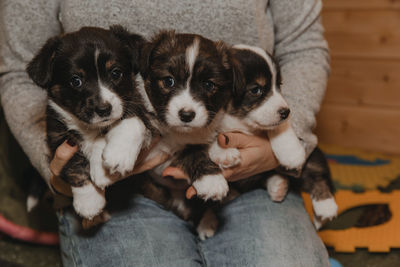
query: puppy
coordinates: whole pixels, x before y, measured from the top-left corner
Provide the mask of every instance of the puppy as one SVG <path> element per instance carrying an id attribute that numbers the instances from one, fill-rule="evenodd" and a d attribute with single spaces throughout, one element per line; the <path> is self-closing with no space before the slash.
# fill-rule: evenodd
<path id="1" fill-rule="evenodd" d="M 73 196 L 73 205 L 78 214 L 89 220 L 101 213 L 105 205 L 104 188 L 113 183 L 116 176 L 125 175 L 133 169 L 137 157 L 142 147 L 146 147 L 150 142 L 152 133 L 145 110 L 143 99 L 136 87 L 136 75 L 139 71 L 138 65 L 140 48 L 146 42 L 140 35 L 131 34 L 120 26 L 113 26 L 109 30 L 92 27 L 85 27 L 75 32 L 69 33 L 49 39 L 43 47 L 27 66 L 27 71 L 32 80 L 39 86 L 47 90 L 48 95 L 47 116 L 47 139 L 51 154 L 50 159 L 54 156 L 56 149 L 66 140 L 71 140 L 78 145 L 79 151 L 69 160 L 60 173 L 61 178 L 71 185 Z"/>
<path id="2" fill-rule="evenodd" d="M 173 155 L 172 159 L 163 164 L 153 171 L 153 176 L 158 183 L 165 184 L 165 179 L 161 179 L 163 170 L 168 166 L 180 166 L 190 177 L 188 183 L 193 185 L 201 198 L 206 199 L 220 200 L 225 197 L 229 189 L 220 167 L 211 161 L 207 153 L 208 145 L 215 139 L 220 121 L 225 111 L 225 107 L 231 97 L 234 70 L 231 65 L 228 47 L 222 42 L 214 42 L 198 35 L 192 34 L 178 34 L 172 31 L 163 31 L 155 36 L 150 43 L 143 48 L 141 64 L 144 86 L 143 95 L 148 98 L 147 103 L 147 109 L 152 111 L 158 122 L 162 138 L 158 147 L 152 151 L 161 150 Z"/>
<path id="3" fill-rule="evenodd" d="M 314 150 L 304 167 L 305 157 L 304 149 L 288 121 L 290 110 L 280 91 L 281 78 L 278 66 L 265 51 L 257 47 L 242 45 L 233 46 L 232 53 L 238 67 L 238 77 L 241 82 L 240 87 L 235 88 L 233 100 L 229 104 L 225 115 L 221 122 L 220 131 L 225 132 L 237 131 L 249 134 L 261 134 L 266 131 L 271 144 L 272 150 L 282 167 L 289 170 L 303 170 L 302 177 L 302 189 L 311 194 L 316 218 L 324 219 L 331 219 L 336 215 L 337 207 L 333 197 L 333 188 L 329 173 L 329 168 L 320 149 Z M 261 178 L 272 200 L 279 202 L 283 200 L 288 190 L 288 179 L 277 172 L 269 172 L 267 177 Z M 222 149 L 215 140 L 209 151 L 211 159 L 223 168 L 228 168 L 240 164 L 240 154 L 236 148 Z M 231 184 L 231 186 L 242 192 L 256 184 L 260 176 L 254 178 Z M 322 222 L 318 219 L 315 221 L 317 228 Z"/>

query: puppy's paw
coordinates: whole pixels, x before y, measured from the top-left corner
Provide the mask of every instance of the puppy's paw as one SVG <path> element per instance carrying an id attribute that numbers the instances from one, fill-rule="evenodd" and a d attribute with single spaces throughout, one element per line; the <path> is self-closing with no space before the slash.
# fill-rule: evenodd
<path id="1" fill-rule="evenodd" d="M 266 182 L 266 187 L 269 195 L 271 199 L 275 202 L 279 202 L 283 201 L 287 193 L 288 189 L 288 180 L 285 178 L 279 175 L 274 175 L 270 177 L 269 177 Z"/>
<path id="2" fill-rule="evenodd" d="M 197 234 L 198 232 L 199 239 L 203 241 L 215 235 L 216 229 L 212 227 L 209 225 L 205 225 L 199 224 L 197 228 L 196 227 Z"/>
<path id="3" fill-rule="evenodd" d="M 203 176 L 195 181 L 192 185 L 193 185 L 197 192 L 197 196 L 205 200 L 209 200 L 210 199 L 215 201 L 219 201 L 226 197 L 227 193 L 229 192 L 229 188 L 228 184 L 226 180 L 222 174 L 216 174 L 212 175 L 207 175 Z"/>
<path id="4" fill-rule="evenodd" d="M 106 211 L 104 211 L 102 212 L 91 219 L 82 218 L 82 228 L 86 230 L 103 223 L 107 222 L 111 217 L 111 215 Z"/>
<path id="5" fill-rule="evenodd" d="M 228 148 L 226 149 L 210 150 L 209 153 L 210 158 L 213 162 L 217 164 L 222 168 L 229 168 L 234 166 L 240 163 L 241 159 L 239 150 L 235 148 Z"/>
<path id="6" fill-rule="evenodd" d="M 130 146 L 125 143 L 121 142 L 112 142 L 107 144 L 103 152 L 103 162 L 104 166 L 108 169 L 110 174 L 120 174 L 124 176 L 133 170 L 137 157 L 140 151 L 141 145 L 137 144 Z"/>
<path id="7" fill-rule="evenodd" d="M 204 241 L 208 238 L 213 237 L 218 227 L 218 220 L 214 212 L 210 209 L 208 209 L 204 214 L 199 223 L 196 229 L 200 240 Z"/>
<path id="8" fill-rule="evenodd" d="M 284 155 L 283 157 L 279 158 L 279 160 L 280 164 L 288 169 L 301 169 L 306 160 L 306 158 L 305 151 L 303 147 L 297 147 Z"/>
<path id="9" fill-rule="evenodd" d="M 93 218 L 97 215 L 101 213 L 101 212 L 105 206 L 106 202 L 104 194 L 104 191 L 97 188 L 91 183 L 86 184 L 80 187 L 72 187 L 73 201 L 73 205 L 76 212 L 84 218 L 91 220 Z"/>
<path id="10" fill-rule="evenodd" d="M 321 228 L 322 223 L 328 220 L 331 220 L 337 216 L 337 213 L 338 207 L 333 197 L 330 198 L 322 200 L 316 200 L 312 199 L 312 202 L 315 216 L 314 223 L 317 229 Z"/>
<path id="11" fill-rule="evenodd" d="M 92 182 L 98 187 L 102 189 L 103 189 L 108 186 L 115 182 L 113 178 L 115 176 L 110 176 L 106 171 L 102 165 L 101 165 L 95 164 L 97 165 L 91 165 L 90 168 L 90 174 Z"/>

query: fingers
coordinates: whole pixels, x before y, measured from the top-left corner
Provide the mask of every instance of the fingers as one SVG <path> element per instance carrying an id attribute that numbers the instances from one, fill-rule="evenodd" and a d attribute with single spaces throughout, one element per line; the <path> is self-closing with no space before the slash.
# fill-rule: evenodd
<path id="1" fill-rule="evenodd" d="M 181 169 L 177 167 L 173 167 L 169 166 L 171 167 L 167 167 L 163 172 L 162 176 L 164 177 L 169 176 L 175 178 L 173 179 L 187 180 L 189 179 L 188 175 L 181 170 Z M 189 199 L 193 198 L 197 193 L 196 189 L 192 186 L 190 186 L 186 191 L 186 198 Z"/>
<path id="2" fill-rule="evenodd" d="M 78 150 L 78 146 L 70 140 L 66 141 L 57 148 L 55 155 L 53 159 L 50 163 L 50 169 L 53 175 L 52 176 L 50 182 L 53 187 L 56 191 L 60 193 L 68 196 L 72 196 L 71 188 L 66 182 L 59 178 L 59 174 L 64 166 L 72 157 Z"/>
<path id="3" fill-rule="evenodd" d="M 172 167 L 170 166 L 165 169 L 164 170 L 162 174 L 163 177 L 169 176 L 175 178 L 173 179 L 188 180 L 188 178 L 189 178 L 187 174 L 183 172 L 180 168 L 176 167 Z"/>
<path id="4" fill-rule="evenodd" d="M 58 176 L 64 166 L 72 157 L 78 150 L 78 146 L 70 141 L 64 141 L 57 149 L 55 153 L 55 155 L 53 159 L 50 163 L 50 169 L 53 174 L 53 175 Z"/>
<path id="5" fill-rule="evenodd" d="M 134 169 L 132 174 L 138 174 L 151 169 L 161 164 L 166 161 L 169 157 L 169 155 L 165 153 L 160 153 L 154 157 L 142 163 L 139 163 Z"/>
<path id="6" fill-rule="evenodd" d="M 186 191 L 186 198 L 189 199 L 193 198 L 196 194 L 197 196 L 197 192 L 196 189 L 192 186 L 190 186 Z"/>
<path id="7" fill-rule="evenodd" d="M 219 134 L 218 139 L 218 144 L 223 148 L 237 148 L 239 149 L 244 148 L 249 146 L 253 141 L 254 136 L 250 136 L 242 133 L 231 132 L 229 133 L 225 133 Z"/>
<path id="8" fill-rule="evenodd" d="M 72 191 L 70 185 L 68 184 L 58 176 L 55 176 L 53 175 L 50 180 L 50 182 L 53 187 L 57 192 L 66 196 L 72 196 Z"/>

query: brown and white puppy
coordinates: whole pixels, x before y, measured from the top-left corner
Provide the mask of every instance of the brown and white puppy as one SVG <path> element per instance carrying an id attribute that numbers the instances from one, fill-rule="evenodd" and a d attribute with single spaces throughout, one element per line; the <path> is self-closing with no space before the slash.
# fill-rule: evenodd
<path id="1" fill-rule="evenodd" d="M 140 35 L 131 34 L 120 26 L 113 26 L 109 30 L 92 27 L 85 27 L 75 32 L 69 33 L 49 39 L 29 64 L 27 68 L 27 72 L 34 82 L 48 91 L 47 120 L 47 139 L 52 158 L 58 146 L 62 144 L 66 139 L 72 140 L 78 144 L 79 150 L 68 162 L 61 171 L 60 177 L 71 185 L 73 196 L 73 205 L 78 214 L 87 219 L 91 219 L 102 211 L 105 205 L 104 188 L 114 182 L 112 174 L 116 173 L 124 175 L 133 169 L 137 157 L 142 147 L 150 143 L 151 136 L 142 97 L 136 88 L 136 75 L 139 71 L 138 65 L 140 48 L 145 41 Z"/>
<path id="2" fill-rule="evenodd" d="M 233 78 L 233 69 L 230 62 L 229 48 L 222 42 L 215 42 L 196 34 L 179 34 L 172 31 L 163 31 L 155 36 L 150 43 L 145 46 L 142 52 L 141 71 L 144 82 L 145 91 L 143 95 L 148 97 L 147 108 L 153 112 L 158 121 L 162 139 L 160 143 L 153 153 L 160 149 L 174 156 L 167 162 L 154 170 L 153 175 L 160 183 L 165 183 L 166 179 L 161 179 L 164 168 L 168 166 L 180 166 L 190 177 L 189 184 L 193 184 L 201 198 L 205 199 L 220 200 L 225 197 L 229 189 L 220 167 L 210 160 L 207 151 L 208 145 L 215 139 L 220 121 L 225 111 L 225 107 L 231 97 Z"/>
<path id="3" fill-rule="evenodd" d="M 304 170 L 301 177 L 302 189 L 312 195 L 314 211 L 317 217 L 323 220 L 330 219 L 336 216 L 337 208 L 333 195 L 333 188 L 329 173 L 329 168 L 320 150 L 316 149 L 312 154 L 303 168 L 306 159 L 304 149 L 290 125 L 289 116 L 290 110 L 280 91 L 281 80 L 279 68 L 270 55 L 260 48 L 246 45 L 235 45 L 232 50 L 233 57 L 238 65 L 237 71 L 241 86 L 235 88 L 233 99 L 228 106 L 227 111 L 221 122 L 220 131 L 225 132 L 238 131 L 250 134 L 267 134 L 273 151 L 281 166 L 290 170 Z M 262 180 L 272 200 L 282 202 L 288 189 L 288 179 L 277 172 L 270 172 Z M 209 151 L 211 159 L 223 168 L 228 168 L 240 164 L 240 154 L 236 148 L 222 149 L 215 141 Z M 260 176 L 256 178 L 235 183 L 231 183 L 230 186 L 242 192 L 251 185 L 257 185 L 257 180 Z M 320 227 L 320 222 L 315 221 L 316 226 Z"/>

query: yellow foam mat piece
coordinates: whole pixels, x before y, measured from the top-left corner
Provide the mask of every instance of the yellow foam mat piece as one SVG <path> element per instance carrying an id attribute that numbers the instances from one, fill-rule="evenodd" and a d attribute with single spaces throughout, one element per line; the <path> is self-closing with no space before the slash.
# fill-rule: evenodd
<path id="1" fill-rule="evenodd" d="M 340 230 L 323 230 L 318 233 L 325 245 L 332 247 L 338 252 L 355 252 L 355 248 L 367 248 L 371 252 L 389 252 L 391 248 L 400 248 L 400 191 L 396 190 L 390 193 L 382 193 L 375 190 L 362 193 L 354 193 L 350 191 L 340 190 L 335 194 L 335 198 L 338 205 L 338 214 L 354 207 L 375 204 L 387 204 L 392 214 L 392 216 L 390 220 L 382 224 L 374 226 L 362 228 L 351 228 Z M 303 193 L 303 198 L 305 202 L 305 207 L 311 218 L 313 217 L 312 204 L 309 195 Z"/>
<path id="2" fill-rule="evenodd" d="M 334 145 L 320 144 L 320 146 L 324 153 L 334 155 L 342 155 L 355 156 L 358 158 L 365 160 L 373 161 L 377 159 L 390 161 L 390 163 L 377 166 L 370 166 L 351 164 L 345 164 L 337 163 L 333 161 L 329 161 L 329 165 L 331 170 L 333 180 L 339 182 L 341 185 L 350 187 L 356 185 L 360 185 L 365 189 L 376 189 L 378 186 L 385 187 L 400 174 L 400 156 L 396 155 L 391 155 L 380 153 L 368 152 L 358 149 L 346 148 Z"/>

